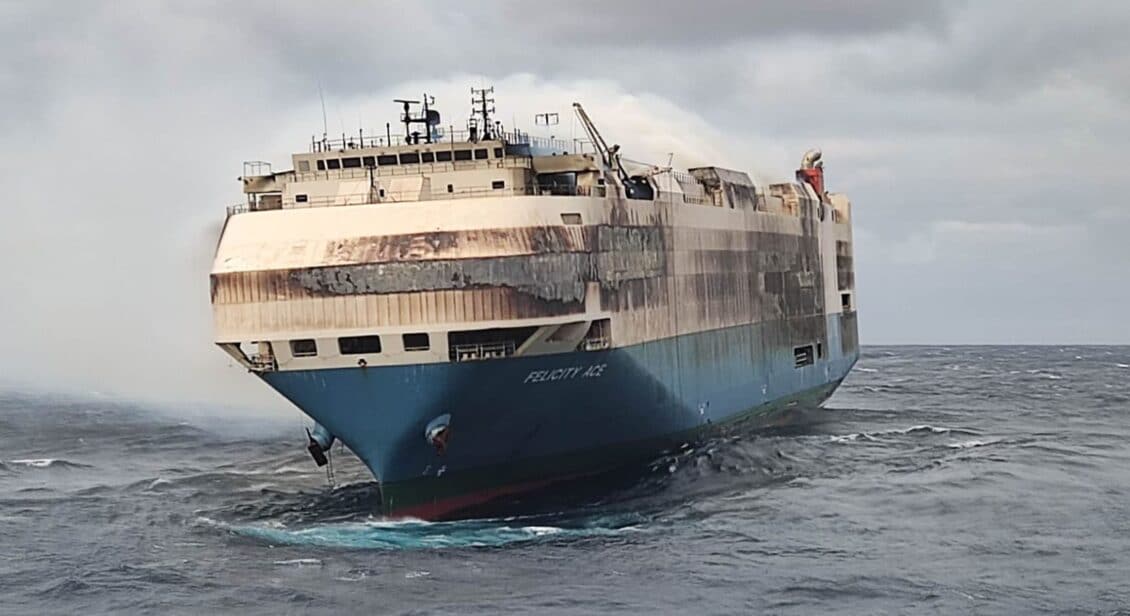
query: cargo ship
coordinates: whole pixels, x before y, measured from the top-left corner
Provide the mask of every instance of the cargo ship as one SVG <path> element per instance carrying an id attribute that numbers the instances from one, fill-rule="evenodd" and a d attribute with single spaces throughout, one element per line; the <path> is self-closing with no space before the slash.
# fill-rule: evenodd
<path id="1" fill-rule="evenodd" d="M 229 208 L 210 275 L 215 343 L 313 420 L 304 444 L 319 465 L 338 439 L 366 464 L 380 485 L 382 514 L 427 519 L 457 518 L 501 497 L 655 458 L 682 445 L 791 407 L 819 405 L 830 396 L 858 359 L 850 201 L 825 189 L 821 152 L 805 152 L 793 181 L 758 185 L 745 172 L 714 166 L 680 169 L 632 161 L 605 139 L 581 104 L 572 106 L 585 138 L 566 140 L 532 135 L 494 120 L 492 90 L 473 90 L 472 117 L 460 128 L 443 125 L 432 98 L 399 101 L 401 118 L 381 133 L 312 138 L 308 150 L 291 156 L 291 169 L 275 172 L 267 162 L 244 163 L 242 202 Z"/>

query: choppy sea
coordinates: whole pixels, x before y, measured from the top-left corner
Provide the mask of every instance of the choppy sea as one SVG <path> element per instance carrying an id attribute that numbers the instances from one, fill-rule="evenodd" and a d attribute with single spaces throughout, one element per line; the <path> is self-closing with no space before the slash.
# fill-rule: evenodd
<path id="1" fill-rule="evenodd" d="M 538 613 L 818 614 L 827 613 L 1130 614 L 1130 347 L 868 347 L 852 375 L 823 409 L 796 413 L 789 426 L 698 444 L 623 475 L 538 496 L 525 514 L 441 524 L 376 518 L 377 492 L 364 468 L 346 451 L 335 454 L 335 488 L 306 455 L 300 425 L 293 419 L 228 421 L 202 411 L 186 421 L 164 411 L 82 397 L 0 391 L 0 614 Z"/>

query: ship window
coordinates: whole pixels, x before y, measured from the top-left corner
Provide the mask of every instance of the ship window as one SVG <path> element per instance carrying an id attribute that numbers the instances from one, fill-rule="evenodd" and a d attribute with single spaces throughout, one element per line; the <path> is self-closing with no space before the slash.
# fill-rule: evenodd
<path id="1" fill-rule="evenodd" d="M 593 321 L 584 337 L 578 346 L 577 351 L 595 351 L 604 350 L 610 348 L 611 344 L 610 333 L 611 335 L 610 319 L 605 318 Z"/>
<path id="2" fill-rule="evenodd" d="M 364 336 L 344 337 L 339 338 L 338 342 L 339 350 L 342 355 L 350 355 L 376 353 L 381 353 L 381 348 L 380 337 L 376 335 L 368 335 Z"/>
<path id="3" fill-rule="evenodd" d="M 377 158 L 377 165 L 382 166 L 397 165 L 397 155 L 378 155 Z"/>
<path id="4" fill-rule="evenodd" d="M 341 165 L 339 159 L 326 159 L 327 169 L 334 170 L 339 169 Z"/>
<path id="5" fill-rule="evenodd" d="M 298 162 L 298 172 L 310 172 L 310 164 L 308 160 L 302 160 Z"/>
<path id="6" fill-rule="evenodd" d="M 794 347 L 794 353 L 795 367 L 798 368 L 811 365 L 814 363 L 814 352 L 813 345 L 806 345 L 799 347 Z"/>
<path id="7" fill-rule="evenodd" d="M 582 224 L 582 214 L 573 212 L 575 213 L 562 213 L 561 216 L 562 222 L 567 225 L 578 225 Z"/>
<path id="8" fill-rule="evenodd" d="M 472 154 L 471 150 L 456 150 L 454 153 L 454 159 L 457 161 L 465 161 L 472 160 Z"/>
<path id="9" fill-rule="evenodd" d="M 505 181 L 501 180 L 494 180 L 496 181 L 492 181 L 492 189 L 504 189 L 505 187 Z"/>
<path id="10" fill-rule="evenodd" d="M 842 293 L 841 296 L 841 303 L 843 311 L 851 311 L 851 295 L 848 293 Z"/>
<path id="11" fill-rule="evenodd" d="M 435 154 L 432 152 L 422 152 L 421 155 L 421 162 L 426 163 L 431 163 L 435 161 Z"/>
<path id="12" fill-rule="evenodd" d="M 435 158 L 436 162 L 450 162 L 452 159 L 452 151 L 437 151 L 435 154 Z"/>
<path id="13" fill-rule="evenodd" d="M 487 149 L 483 148 L 474 150 L 474 158 L 477 160 L 482 160 L 487 159 L 489 155 Z"/>
<path id="14" fill-rule="evenodd" d="M 290 340 L 290 346 L 291 352 L 294 357 L 311 357 L 317 355 L 317 347 L 314 339 L 298 339 L 296 340 Z"/>
<path id="15" fill-rule="evenodd" d="M 295 202 L 298 203 L 304 203 L 308 202 L 308 195 L 304 194 L 299 194 L 295 195 Z"/>
<path id="16" fill-rule="evenodd" d="M 817 342 L 816 348 L 817 358 L 820 359 L 824 358 L 824 348 L 822 342 Z"/>
<path id="17" fill-rule="evenodd" d="M 495 148 L 494 151 L 494 157 L 497 158 L 502 158 L 503 156 L 503 149 L 501 148 Z"/>
<path id="18" fill-rule="evenodd" d="M 372 156 L 364 156 L 362 158 L 363 162 L 363 166 L 368 167 L 375 167 L 375 158 Z"/>
<path id="19" fill-rule="evenodd" d="M 519 328 L 497 328 L 493 329 L 449 332 L 448 337 L 449 359 L 453 361 L 462 361 L 492 359 L 508 357 L 514 354 L 539 328 L 535 326 Z"/>
<path id="20" fill-rule="evenodd" d="M 358 157 L 351 157 L 342 159 L 342 164 L 343 168 L 357 168 L 361 167 L 361 159 Z"/>
<path id="21" fill-rule="evenodd" d="M 424 351 L 429 350 L 430 344 L 429 335 L 426 333 L 411 333 L 409 334 L 403 334 L 403 345 L 405 351 Z"/>
<path id="22" fill-rule="evenodd" d="M 415 164 L 419 163 L 419 157 L 418 153 L 412 152 L 414 153 L 401 153 L 399 159 L 401 164 Z"/>
<path id="23" fill-rule="evenodd" d="M 386 192 L 384 188 L 379 188 L 378 191 L 378 195 L 380 198 L 384 198 L 386 196 Z"/>
<path id="24" fill-rule="evenodd" d="M 453 184 L 448 184 L 447 187 L 447 191 L 448 193 L 452 193 L 454 192 L 454 188 Z"/>
<path id="25" fill-rule="evenodd" d="M 323 160 L 317 160 L 316 162 L 316 166 L 317 170 L 321 171 L 325 170 L 325 161 Z"/>

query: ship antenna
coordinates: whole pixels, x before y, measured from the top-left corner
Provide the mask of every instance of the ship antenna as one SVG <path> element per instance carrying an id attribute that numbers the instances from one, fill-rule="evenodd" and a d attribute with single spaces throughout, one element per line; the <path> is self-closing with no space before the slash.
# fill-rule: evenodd
<path id="1" fill-rule="evenodd" d="M 321 83 L 319 81 L 319 95 L 321 103 L 321 108 L 323 119 L 323 142 L 325 141 L 328 135 L 328 125 L 325 102 L 323 90 Z"/>
<path id="2" fill-rule="evenodd" d="M 495 99 L 487 96 L 494 93 L 493 86 L 486 88 L 471 88 L 472 98 L 472 117 L 477 115 L 482 117 L 482 132 L 481 139 L 486 140 L 491 139 L 491 127 L 490 114 L 496 111 L 493 105 Z"/>

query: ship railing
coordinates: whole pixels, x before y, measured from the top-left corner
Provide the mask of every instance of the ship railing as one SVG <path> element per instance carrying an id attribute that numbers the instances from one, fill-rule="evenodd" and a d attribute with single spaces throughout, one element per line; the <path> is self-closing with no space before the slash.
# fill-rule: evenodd
<path id="1" fill-rule="evenodd" d="M 530 196 L 560 196 L 605 197 L 607 192 L 606 186 L 536 185 L 497 188 L 493 186 L 453 187 L 450 192 L 444 191 L 423 193 L 419 190 L 390 191 L 377 186 L 366 192 L 317 196 L 306 196 L 300 201 L 294 197 L 281 201 L 245 202 L 226 207 L 228 216 L 250 212 L 284 209 L 296 209 L 320 207 L 333 207 L 374 204 L 405 203 L 499 197 Z"/>
<path id="2" fill-rule="evenodd" d="M 375 180 L 387 177 L 400 177 L 424 175 L 432 173 L 492 168 L 503 169 L 527 169 L 532 167 L 532 163 L 528 157 L 507 157 L 488 161 L 481 160 L 423 163 L 404 165 L 392 165 L 372 167 L 359 167 L 344 169 L 295 172 L 293 181 L 298 182 L 322 180 L 336 180 L 367 179 L 371 177 Z"/>
<path id="3" fill-rule="evenodd" d="M 584 339 L 581 344 L 584 351 L 593 351 L 604 350 L 610 348 L 611 344 L 610 338 L 606 336 L 591 336 Z"/>
<path id="4" fill-rule="evenodd" d="M 267 372 L 277 370 L 277 364 L 273 355 L 265 354 L 253 354 L 246 356 L 250 365 L 251 370 L 258 372 Z"/>
<path id="5" fill-rule="evenodd" d="M 253 211 L 254 207 L 251 203 L 243 202 L 245 203 L 238 203 L 227 207 L 227 216 L 230 217 L 234 215 Z"/>
<path id="6" fill-rule="evenodd" d="M 400 134 L 367 134 L 362 130 L 355 135 L 342 134 L 342 138 L 311 140 L 311 152 L 339 152 L 357 149 L 428 145 L 423 134 L 418 141 Z M 500 141 L 509 145 L 528 145 L 535 148 L 548 149 L 555 151 L 569 151 L 576 148 L 570 142 L 558 139 L 533 136 L 520 130 L 515 130 L 492 134 L 489 140 L 482 139 L 480 131 L 475 142 L 490 141 Z M 471 143 L 471 133 L 467 130 L 456 130 L 451 127 L 438 127 L 433 134 L 432 145 L 446 143 Z"/>
<path id="7" fill-rule="evenodd" d="M 474 361 L 505 358 L 514 355 L 516 348 L 514 341 L 506 341 L 508 342 L 454 345 L 450 347 L 449 355 L 451 360 L 457 362 Z"/>

